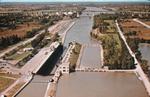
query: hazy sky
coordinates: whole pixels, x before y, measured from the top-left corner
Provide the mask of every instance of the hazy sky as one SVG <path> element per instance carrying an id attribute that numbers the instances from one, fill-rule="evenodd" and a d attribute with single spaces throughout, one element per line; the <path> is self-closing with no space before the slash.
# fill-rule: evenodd
<path id="1" fill-rule="evenodd" d="M 77 1 L 84 2 L 145 2 L 149 0 L 0 0 L 0 1 L 5 2 L 79 2 Z"/>

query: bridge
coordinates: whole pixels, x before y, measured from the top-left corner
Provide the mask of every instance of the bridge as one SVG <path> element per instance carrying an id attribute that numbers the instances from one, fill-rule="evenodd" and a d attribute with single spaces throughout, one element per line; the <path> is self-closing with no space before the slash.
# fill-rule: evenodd
<path id="1" fill-rule="evenodd" d="M 135 72 L 136 70 L 135 69 L 123 70 L 119 69 L 121 70 L 110 70 L 107 68 L 99 68 L 85 67 L 78 67 L 74 70 L 77 72 Z"/>
<path id="2" fill-rule="evenodd" d="M 101 68 L 97 68 L 85 67 L 79 67 L 74 70 L 77 72 L 106 72 L 106 70 Z"/>

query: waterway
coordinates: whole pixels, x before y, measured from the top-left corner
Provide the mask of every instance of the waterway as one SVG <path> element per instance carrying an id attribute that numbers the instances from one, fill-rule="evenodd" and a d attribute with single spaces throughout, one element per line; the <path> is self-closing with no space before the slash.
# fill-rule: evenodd
<path id="1" fill-rule="evenodd" d="M 144 87 L 143 83 L 132 73 L 118 73 L 98 72 L 74 72 L 76 73 L 72 73 L 68 76 L 62 76 L 60 80 L 59 81 L 57 89 L 56 97 L 148 97 L 148 96 Z"/>
<path id="2" fill-rule="evenodd" d="M 62 76 L 60 80 L 59 81 L 56 94 L 56 97 L 148 97 L 143 85 L 141 81 L 140 82 L 134 74 L 123 73 L 84 73 L 76 72 L 74 73 L 73 73 L 68 76 Z M 91 10 L 98 10 L 102 11 L 104 9 L 98 8 L 96 8 L 88 7 L 86 11 L 81 16 L 81 17 L 75 20 L 75 24 L 73 26 L 67 33 L 64 45 L 66 47 L 68 47 L 68 43 L 73 42 L 71 41 L 76 41 L 82 44 L 87 45 L 96 45 L 99 43 L 90 38 L 90 33 L 92 29 L 93 21 L 92 15 L 100 13 L 98 12 L 88 12 L 89 8 Z M 43 97 L 43 96 L 46 91 L 47 85 L 47 80 L 51 77 L 49 76 L 38 76 L 37 79 L 33 79 L 33 81 L 23 90 L 26 92 L 22 92 L 16 97 Z M 97 67 L 101 67 L 100 62 L 100 48 L 98 47 L 91 47 L 89 46 L 84 49 L 83 55 L 81 61 L 81 65 L 84 64 L 83 66 Z M 42 83 L 37 83 L 40 82 Z"/>
<path id="3" fill-rule="evenodd" d="M 139 46 L 139 50 L 140 50 L 142 55 L 142 59 L 149 61 L 148 62 L 149 67 L 150 65 L 150 44 L 144 43 L 140 43 Z"/>
<path id="4" fill-rule="evenodd" d="M 142 81 L 139 80 L 134 73 L 115 73 L 117 72 L 112 73 L 108 73 L 104 72 L 104 73 L 80 72 L 76 72 L 65 76 L 62 76 L 59 81 L 56 93 L 56 97 L 148 97 L 148 95 Z M 95 14 L 98 14 L 98 12 L 88 12 L 88 10 L 102 10 L 104 9 L 92 8 L 91 7 L 86 9 L 86 12 L 83 12 L 83 13 L 79 19 L 77 19 L 75 25 L 69 31 L 67 34 L 65 42 L 65 46 L 67 47 L 68 43 L 71 41 L 76 41 L 82 44 L 87 45 L 98 44 L 98 43 L 91 39 L 90 34 L 91 29 L 92 31 L 93 18 L 91 17 Z M 100 62 L 100 49 L 98 48 L 86 47 L 83 52 L 83 55 L 81 59 L 81 66 L 94 67 L 98 68 L 101 67 Z"/>
<path id="5" fill-rule="evenodd" d="M 100 54 L 101 56 L 100 52 L 101 54 L 100 50 L 101 50 L 99 46 L 98 47 L 88 46 L 90 47 L 85 47 L 83 53 L 82 58 L 81 56 L 81 61 L 80 66 L 83 67 L 88 67 L 97 68 L 101 68 L 102 64 L 101 66 L 101 59 Z M 91 57 L 92 56 L 94 57 Z"/>
<path id="6" fill-rule="evenodd" d="M 45 95 L 48 83 L 49 79 L 53 76 L 44 76 L 36 75 L 36 77 L 35 75 L 33 79 L 19 94 L 15 97 L 44 97 L 44 95 Z"/>

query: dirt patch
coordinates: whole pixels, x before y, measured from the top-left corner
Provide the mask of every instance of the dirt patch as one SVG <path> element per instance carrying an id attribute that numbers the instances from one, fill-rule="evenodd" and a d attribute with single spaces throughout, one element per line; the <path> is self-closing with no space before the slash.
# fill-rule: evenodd
<path id="1" fill-rule="evenodd" d="M 24 37 L 26 34 L 26 32 L 31 30 L 37 28 L 41 27 L 41 25 L 35 22 L 31 22 L 27 23 L 21 24 L 16 27 L 16 29 L 12 29 L 0 30 L 0 37 L 5 37 L 14 35 L 18 35 L 20 37 Z"/>
<path id="2" fill-rule="evenodd" d="M 136 22 L 131 19 L 126 19 L 124 20 L 119 23 L 122 29 L 125 34 L 136 31 L 136 33 L 135 37 L 139 37 L 140 39 L 149 40 L 150 40 L 150 29 L 146 28 L 142 25 Z"/>

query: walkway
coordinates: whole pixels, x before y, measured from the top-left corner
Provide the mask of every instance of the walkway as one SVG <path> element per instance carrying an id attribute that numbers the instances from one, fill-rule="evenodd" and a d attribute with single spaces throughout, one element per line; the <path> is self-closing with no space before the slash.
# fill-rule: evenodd
<path id="1" fill-rule="evenodd" d="M 77 72 L 135 72 L 135 69 L 125 70 L 120 70 L 122 69 L 118 70 L 112 70 L 100 68 L 96 68 L 86 67 L 82 67 L 78 68 L 78 67 L 74 70 Z"/>
<path id="2" fill-rule="evenodd" d="M 118 31 L 118 32 L 120 36 L 124 42 L 129 52 L 134 59 L 135 63 L 136 65 L 137 63 L 136 67 L 136 71 L 138 74 L 140 78 L 143 82 L 148 93 L 150 96 L 150 83 L 147 77 L 143 71 L 138 61 L 135 56 L 135 55 L 132 51 L 128 44 L 127 43 L 127 42 L 123 34 L 123 33 L 120 28 L 117 20 L 116 19 L 116 24 Z"/>
<path id="3" fill-rule="evenodd" d="M 149 28 L 150 30 L 150 26 L 137 19 L 134 19 L 132 20 L 141 24 L 147 28 Z"/>
<path id="4" fill-rule="evenodd" d="M 37 54 L 23 66 L 20 71 L 22 74 L 28 74 L 30 72 L 37 73 L 38 71 L 46 61 L 60 44 L 61 43 L 56 42 L 52 43 L 49 47 L 42 48 L 38 53 L 39 54 Z"/>

